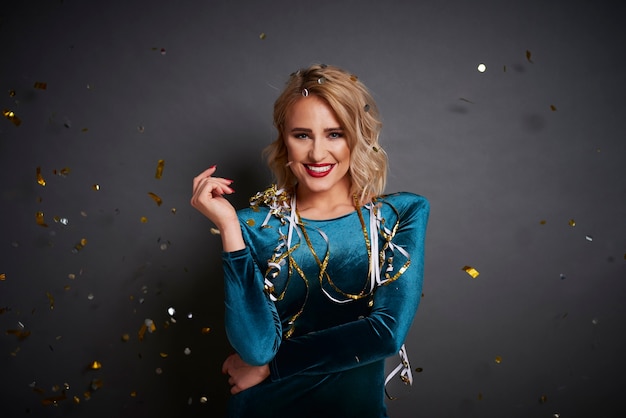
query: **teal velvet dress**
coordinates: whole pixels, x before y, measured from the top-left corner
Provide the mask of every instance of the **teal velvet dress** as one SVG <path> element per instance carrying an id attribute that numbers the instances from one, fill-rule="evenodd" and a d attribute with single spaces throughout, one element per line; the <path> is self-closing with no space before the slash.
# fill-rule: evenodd
<path id="1" fill-rule="evenodd" d="M 261 383 L 229 398 L 228 417 L 341 417 L 378 418 L 387 416 L 384 398 L 385 359 L 400 351 L 420 301 L 423 277 L 424 241 L 430 206 L 425 198 L 411 193 L 400 193 L 377 197 L 374 202 L 341 217 L 325 220 L 301 219 L 293 208 L 296 200 L 273 187 L 251 198 L 251 206 L 238 212 L 246 249 L 223 253 L 225 284 L 225 326 L 230 343 L 245 362 L 252 365 L 270 364 L 270 377 Z M 406 359 L 401 375 L 406 382 L 410 376 L 410 367 Z"/>

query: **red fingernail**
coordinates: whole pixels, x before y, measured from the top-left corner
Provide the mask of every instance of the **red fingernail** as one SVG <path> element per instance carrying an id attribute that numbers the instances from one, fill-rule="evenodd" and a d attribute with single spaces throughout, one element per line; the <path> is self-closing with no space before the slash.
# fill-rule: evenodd
<path id="1" fill-rule="evenodd" d="M 216 167 L 216 165 L 213 165 L 208 168 L 211 169 L 212 169 Z"/>

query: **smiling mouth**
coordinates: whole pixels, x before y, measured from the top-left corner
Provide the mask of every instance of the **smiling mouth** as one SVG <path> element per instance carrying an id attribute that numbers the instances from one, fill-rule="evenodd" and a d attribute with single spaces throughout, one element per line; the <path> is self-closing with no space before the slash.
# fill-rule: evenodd
<path id="1" fill-rule="evenodd" d="M 327 175 L 331 171 L 335 164 L 314 164 L 312 165 L 308 164 L 304 164 L 304 166 L 309 175 L 315 177 L 322 177 Z"/>

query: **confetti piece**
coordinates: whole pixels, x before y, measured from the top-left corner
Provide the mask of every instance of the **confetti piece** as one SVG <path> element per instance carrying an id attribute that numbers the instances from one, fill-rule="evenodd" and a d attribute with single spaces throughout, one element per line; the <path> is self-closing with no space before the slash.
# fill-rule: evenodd
<path id="1" fill-rule="evenodd" d="M 87 240 L 84 238 L 82 238 L 74 247 L 72 251 L 73 253 L 77 253 L 84 248 L 87 244 Z"/>
<path id="2" fill-rule="evenodd" d="M 593 325 L 597 325 L 599 322 L 599 321 L 597 318 L 593 318 L 591 322 L 592 322 Z"/>
<path id="3" fill-rule="evenodd" d="M 505 64 L 503 67 L 503 72 L 506 72 L 507 70 L 507 68 Z"/>
<path id="4" fill-rule="evenodd" d="M 79 397 L 75 395 L 74 397 L 73 395 L 73 401 L 75 404 L 79 404 L 80 403 L 80 399 Z"/>
<path id="5" fill-rule="evenodd" d="M 379 151 L 377 147 L 373 146 L 372 148 L 374 152 L 378 152 Z"/>
<path id="6" fill-rule="evenodd" d="M 8 91 L 9 95 L 9 97 L 14 97 L 16 95 L 16 91 L 12 89 Z"/>
<path id="7" fill-rule="evenodd" d="M 51 311 L 52 310 L 54 309 L 54 298 L 51 293 L 47 292 L 46 291 L 46 295 L 48 298 Z"/>
<path id="8" fill-rule="evenodd" d="M 148 221 L 147 217 L 143 216 L 140 218 L 140 222 L 143 223 L 147 223 Z"/>
<path id="9" fill-rule="evenodd" d="M 246 222 L 247 225 L 252 227 L 253 226 L 255 225 L 255 220 L 251 218 L 252 219 L 248 219 Z"/>
<path id="10" fill-rule="evenodd" d="M 39 210 L 36 214 L 36 220 L 37 224 L 43 227 L 48 227 L 48 226 L 45 222 L 44 217 L 44 213 L 40 211 Z"/>
<path id="11" fill-rule="evenodd" d="M 206 396 L 202 396 L 200 399 L 200 402 L 203 403 L 203 404 L 208 402 L 208 398 Z"/>
<path id="12" fill-rule="evenodd" d="M 568 222 L 569 226 L 574 227 L 576 226 L 576 223 L 574 219 L 570 219 Z"/>
<path id="13" fill-rule="evenodd" d="M 58 175 L 62 177 L 66 177 L 70 172 L 71 171 L 69 167 L 65 167 L 59 170 L 54 169 L 53 172 L 53 174 Z"/>
<path id="14" fill-rule="evenodd" d="M 161 179 L 163 172 L 165 161 L 161 159 L 162 160 L 158 160 L 155 176 L 156 179 Z"/>
<path id="15" fill-rule="evenodd" d="M 486 65 L 484 63 L 480 63 L 477 68 L 478 71 L 482 73 L 484 73 L 486 70 Z"/>
<path id="16" fill-rule="evenodd" d="M 530 50 L 526 50 L 526 53 L 525 53 L 527 61 L 531 63 L 533 63 L 532 58 L 531 60 L 531 55 L 532 55 Z"/>
<path id="17" fill-rule="evenodd" d="M 462 270 L 469 274 L 472 278 L 476 278 L 479 274 L 479 273 L 475 268 L 466 265 L 466 266 L 463 267 Z"/>
<path id="18" fill-rule="evenodd" d="M 161 375 L 163 372 L 162 368 L 156 368 L 155 372 L 157 375 Z"/>
<path id="19" fill-rule="evenodd" d="M 540 223 L 542 225 L 544 225 L 548 222 L 545 220 L 541 220 Z"/>
<path id="20" fill-rule="evenodd" d="M 355 82 L 358 81 L 358 77 L 355 75 L 351 75 L 350 77 L 351 81 Z"/>
<path id="21" fill-rule="evenodd" d="M 162 200 L 159 196 L 154 193 L 150 192 L 148 192 L 148 195 L 155 201 L 158 206 L 161 206 L 162 202 Z"/>
<path id="22" fill-rule="evenodd" d="M 154 333 L 152 332 L 156 331 L 156 326 L 154 323 L 154 321 L 148 318 L 146 319 L 145 319 L 144 323 L 146 326 L 149 333 Z"/>
<path id="23" fill-rule="evenodd" d="M 560 279 L 563 280 L 567 279 L 566 278 L 566 277 L 562 272 L 560 275 Z"/>
<path id="24" fill-rule="evenodd" d="M 64 400 L 67 399 L 65 394 L 64 393 L 61 395 L 42 399 L 41 403 L 45 406 L 55 405 L 56 406 L 59 402 Z"/>
<path id="25" fill-rule="evenodd" d="M 177 209 L 175 208 L 171 208 L 171 210 L 170 210 L 172 214 L 176 214 Z"/>
<path id="26" fill-rule="evenodd" d="M 43 82 L 35 82 L 33 87 L 36 89 L 46 90 L 47 88 L 47 83 Z"/>
<path id="27" fill-rule="evenodd" d="M 0 281 L 5 281 L 6 279 L 6 274 L 4 273 L 0 273 Z"/>
<path id="28" fill-rule="evenodd" d="M 203 334 L 207 334 L 210 333 L 211 329 L 210 327 L 203 327 L 201 330 L 202 335 Z"/>
<path id="29" fill-rule="evenodd" d="M 259 38 L 262 40 L 266 39 L 266 34 L 264 33 L 260 33 Z"/>
<path id="30" fill-rule="evenodd" d="M 31 335 L 31 331 L 20 330 L 10 329 L 6 331 L 7 336 L 8 335 L 15 335 L 19 341 L 22 341 Z"/>
<path id="31" fill-rule="evenodd" d="M 89 369 L 94 370 L 98 370 L 102 368 L 102 364 L 101 363 L 97 361 L 93 361 L 89 366 Z"/>
<path id="32" fill-rule="evenodd" d="M 92 190 L 97 191 L 101 190 L 100 189 L 100 186 L 98 184 L 94 184 L 93 186 L 92 184 Z"/>
<path id="33" fill-rule="evenodd" d="M 161 358 L 167 358 L 168 356 L 168 354 L 163 352 L 161 352 L 160 355 Z"/>
<path id="34" fill-rule="evenodd" d="M 165 48 L 161 48 L 160 51 L 161 55 L 166 55 L 166 51 Z"/>
<path id="35" fill-rule="evenodd" d="M 130 396 L 134 398 L 135 397 L 137 396 L 137 392 L 135 391 L 131 391 L 130 394 Z"/>
<path id="36" fill-rule="evenodd" d="M 191 353 L 190 347 L 189 349 L 188 347 L 184 349 L 184 354 L 186 355 L 190 355 Z"/>
<path id="37" fill-rule="evenodd" d="M 462 97 L 460 98 L 458 99 L 460 100 L 471 104 L 475 104 L 475 103 L 468 99 Z"/>
<path id="38" fill-rule="evenodd" d="M 16 116 L 14 112 L 8 109 L 4 109 L 2 114 L 16 126 L 18 126 L 21 124 L 21 120 Z"/>
<path id="39" fill-rule="evenodd" d="M 192 319 L 193 317 L 193 313 L 189 312 L 191 313 L 188 313 L 187 317 L 188 319 Z"/>
<path id="40" fill-rule="evenodd" d="M 545 395 L 541 395 L 539 399 L 539 403 L 542 404 L 547 402 L 547 396 Z"/>
<path id="41" fill-rule="evenodd" d="M 169 307 L 167 311 L 170 316 L 174 316 L 176 312 L 174 308 L 173 307 Z"/>
<path id="42" fill-rule="evenodd" d="M 502 360 L 502 357 L 500 356 L 496 356 L 494 360 L 497 364 L 501 364 Z"/>
<path id="43" fill-rule="evenodd" d="M 212 227 L 210 229 L 211 234 L 216 235 L 220 235 L 220 233 L 219 229 Z"/>
<path id="44" fill-rule="evenodd" d="M 100 379 L 93 379 L 91 383 L 91 387 L 93 391 L 95 391 L 102 388 L 103 386 L 103 381 Z"/>
<path id="45" fill-rule="evenodd" d="M 586 235 L 585 238 L 587 241 L 591 242 L 593 241 L 593 237 L 589 235 Z"/>
<path id="46" fill-rule="evenodd" d="M 36 167 L 36 171 L 37 183 L 42 186 L 46 186 L 46 182 L 41 173 L 41 167 Z"/>
<path id="47" fill-rule="evenodd" d="M 419 367 L 418 366 L 415 370 L 415 372 L 419 373 L 423 372 L 423 368 Z"/>
<path id="48" fill-rule="evenodd" d="M 139 133 L 144 133 L 145 129 L 144 126 L 140 125 L 139 124 L 138 128 L 137 128 Z"/>
<path id="49" fill-rule="evenodd" d="M 89 293 L 87 297 L 88 300 L 93 300 L 94 298 L 94 297 L 93 293 Z"/>
<path id="50" fill-rule="evenodd" d="M 87 132 L 88 130 L 88 128 L 83 128 L 82 127 L 81 132 Z"/>
<path id="51" fill-rule="evenodd" d="M 552 105 L 550 105 L 551 112 L 552 111 L 557 111 L 557 110 L 556 106 Z"/>

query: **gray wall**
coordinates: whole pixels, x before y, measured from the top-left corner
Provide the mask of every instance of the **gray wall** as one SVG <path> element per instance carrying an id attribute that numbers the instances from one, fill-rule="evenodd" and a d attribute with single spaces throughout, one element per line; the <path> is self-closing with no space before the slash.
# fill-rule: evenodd
<path id="1" fill-rule="evenodd" d="M 218 173 L 235 180 L 234 205 L 243 206 L 251 194 L 271 182 L 259 152 L 275 136 L 271 123 L 271 107 L 289 73 L 316 61 L 343 66 L 358 75 L 372 90 L 384 115 L 383 143 L 392 161 L 388 191 L 407 190 L 428 196 L 432 205 L 423 300 L 407 343 L 413 368 L 421 368 L 411 389 L 395 382 L 388 387 L 398 399 L 388 404 L 392 417 L 602 417 L 621 407 L 621 381 L 626 371 L 624 325 L 626 317 L 626 147 L 623 126 L 626 105 L 624 29 L 625 7 L 612 0 L 448 1 L 105 1 L 14 1 L 1 13 L 0 105 L 22 119 L 19 127 L 3 116 L 0 120 L 0 275 L 0 390 L 2 416 L 134 417 L 141 416 L 221 416 L 228 390 L 219 366 L 230 350 L 223 331 L 219 240 L 208 231 L 212 225 L 189 206 L 192 177 L 211 164 L 218 164 Z M 146 317 L 153 320 L 157 329 L 139 341 L 138 333 Z M 67 400 L 46 407 L 41 402 L 61 395 L 65 383 Z M 155 179 L 157 160 L 166 160 L 162 178 Z M 474 280 L 462 268 L 468 264 L 481 272 Z M 43 211 L 47 228 L 37 224 L 35 214 Z M 157 193 L 164 203 L 159 207 L 147 192 Z M 36 167 L 46 181 L 45 188 L 37 183 Z M 80 251 L 72 251 L 82 238 L 88 241 Z M 35 81 L 48 83 L 45 90 L 33 88 Z M 103 365 L 98 371 L 87 368 L 95 360 Z M 488 65 L 484 74 L 476 70 L 479 62 Z M 66 167 L 71 171 L 64 176 L 53 173 Z M 175 323 L 167 310 L 175 308 Z"/>

